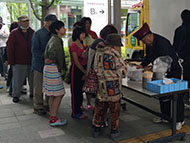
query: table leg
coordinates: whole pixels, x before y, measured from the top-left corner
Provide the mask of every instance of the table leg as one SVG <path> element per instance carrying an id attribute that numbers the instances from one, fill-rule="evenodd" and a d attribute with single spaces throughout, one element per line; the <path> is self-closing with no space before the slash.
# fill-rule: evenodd
<path id="1" fill-rule="evenodd" d="M 175 94 L 174 96 L 173 94 L 172 105 L 172 120 L 173 118 L 172 123 L 172 136 L 176 134 L 176 125 L 177 111 L 177 100 L 178 96 Z"/>
<path id="2" fill-rule="evenodd" d="M 157 139 L 149 141 L 147 142 L 150 143 L 162 143 L 168 141 L 179 139 L 184 139 L 184 138 L 186 135 L 186 133 L 184 132 L 176 134 L 176 127 L 177 111 L 177 98 L 178 98 L 177 94 L 176 94 L 172 96 L 172 135 L 170 136 L 168 136 Z"/>

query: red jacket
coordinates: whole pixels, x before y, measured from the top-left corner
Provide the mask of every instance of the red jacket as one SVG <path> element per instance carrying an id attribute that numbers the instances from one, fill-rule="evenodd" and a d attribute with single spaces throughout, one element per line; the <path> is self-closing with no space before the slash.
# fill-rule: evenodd
<path id="1" fill-rule="evenodd" d="M 97 32 L 95 32 L 91 30 L 88 31 L 89 36 L 90 34 L 93 39 L 97 39 L 98 37 L 96 33 Z"/>
<path id="2" fill-rule="evenodd" d="M 8 61 L 10 65 L 21 64 L 31 64 L 32 57 L 31 50 L 32 36 L 34 32 L 35 31 L 30 28 L 27 30 L 27 34 L 25 35 L 19 27 L 11 32 L 7 42 L 8 56 Z"/>

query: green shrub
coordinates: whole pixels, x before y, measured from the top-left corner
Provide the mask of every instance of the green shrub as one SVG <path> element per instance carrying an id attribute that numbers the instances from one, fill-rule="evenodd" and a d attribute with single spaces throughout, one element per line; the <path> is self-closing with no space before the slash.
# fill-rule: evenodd
<path id="1" fill-rule="evenodd" d="M 69 76 L 70 72 L 70 55 L 68 47 L 64 47 L 64 50 L 66 59 L 66 63 L 67 69 L 64 71 L 63 71 L 62 75 L 63 73 L 64 80 L 66 83 L 70 83 L 70 74 Z"/>

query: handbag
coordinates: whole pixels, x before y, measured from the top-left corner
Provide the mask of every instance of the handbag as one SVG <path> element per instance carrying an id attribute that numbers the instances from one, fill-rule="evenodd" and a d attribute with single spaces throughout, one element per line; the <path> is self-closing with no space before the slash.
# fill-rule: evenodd
<path id="1" fill-rule="evenodd" d="M 98 79 L 96 73 L 93 69 L 91 69 L 88 74 L 87 79 L 86 79 L 84 84 L 83 87 L 83 91 L 87 93 L 92 93 L 90 94 L 95 93 L 97 92 L 98 84 Z"/>

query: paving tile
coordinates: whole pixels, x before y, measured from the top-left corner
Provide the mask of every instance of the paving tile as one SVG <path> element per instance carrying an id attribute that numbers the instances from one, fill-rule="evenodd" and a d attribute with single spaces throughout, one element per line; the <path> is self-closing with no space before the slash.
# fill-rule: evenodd
<path id="1" fill-rule="evenodd" d="M 9 123 L 5 124 L 0 124 L 0 130 L 6 130 L 16 128 L 20 128 L 21 127 L 19 123 Z"/>
<path id="2" fill-rule="evenodd" d="M 0 109 L 0 118 L 3 118 L 10 117 L 14 116 L 14 114 L 11 109 Z"/>
<path id="3" fill-rule="evenodd" d="M 33 114 L 33 109 L 26 109 L 28 110 L 23 110 L 23 113 L 26 114 Z"/>
<path id="4" fill-rule="evenodd" d="M 29 114 L 25 115 L 17 116 L 17 118 L 19 121 L 28 120 L 32 120 L 37 118 L 39 117 L 35 114 Z"/>
<path id="5" fill-rule="evenodd" d="M 62 135 L 65 135 L 65 132 L 62 130 L 58 128 L 53 128 L 53 129 L 38 131 L 38 132 L 42 139 L 43 138 L 48 138 Z"/>
<path id="6" fill-rule="evenodd" d="M 0 118 L 0 124 L 11 123 L 13 123 L 18 122 L 16 118 L 17 117 L 10 117 L 6 118 Z"/>

